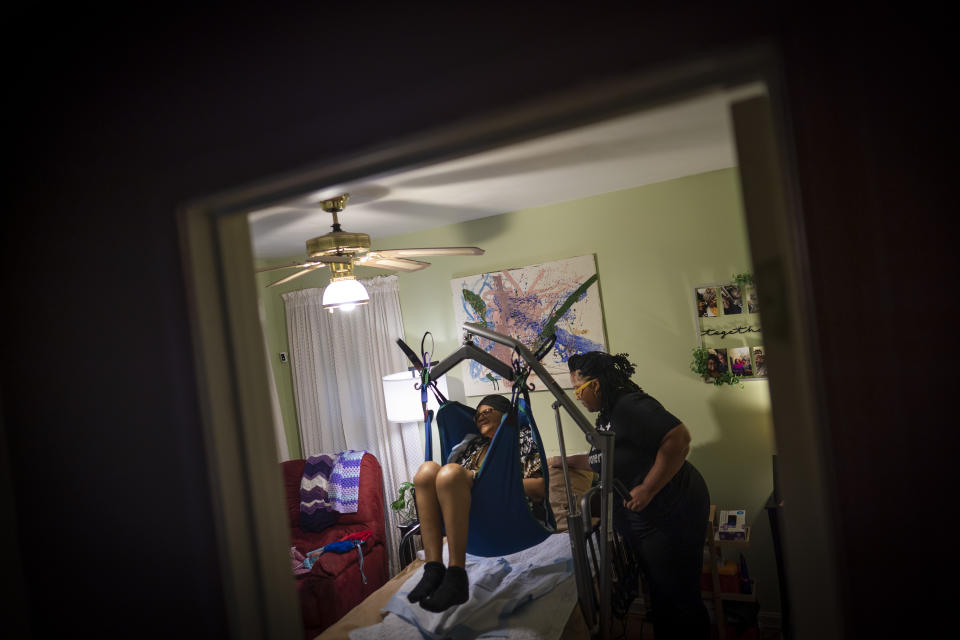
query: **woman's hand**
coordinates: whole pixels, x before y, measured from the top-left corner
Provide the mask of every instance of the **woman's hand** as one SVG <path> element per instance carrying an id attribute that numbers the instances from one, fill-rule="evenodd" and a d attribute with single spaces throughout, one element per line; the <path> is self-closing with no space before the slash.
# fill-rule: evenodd
<path id="1" fill-rule="evenodd" d="M 624 506 L 631 511 L 638 512 L 642 511 L 651 501 L 655 494 L 648 488 L 642 484 L 634 487 L 630 490 L 631 499 L 623 501 Z"/>
<path id="2" fill-rule="evenodd" d="M 669 431 L 662 440 L 653 465 L 641 483 L 630 490 L 631 499 L 624 501 L 624 506 L 634 512 L 638 512 L 644 509 L 682 466 L 689 451 L 690 435 L 685 426 L 681 423 Z"/>

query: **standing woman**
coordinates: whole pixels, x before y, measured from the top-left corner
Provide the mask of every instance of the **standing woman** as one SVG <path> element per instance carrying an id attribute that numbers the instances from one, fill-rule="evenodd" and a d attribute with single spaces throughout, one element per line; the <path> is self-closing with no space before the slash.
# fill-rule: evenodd
<path id="1" fill-rule="evenodd" d="M 613 475 L 630 489 L 630 496 L 614 514 L 614 523 L 636 548 L 650 590 L 656 638 L 709 638 L 709 617 L 700 592 L 700 579 L 703 563 L 704 541 L 710 501 L 707 485 L 698 470 L 686 460 L 691 439 L 687 427 L 630 379 L 636 369 L 625 354 L 612 355 L 597 351 L 573 356 L 567 361 L 576 396 L 589 412 L 598 412 L 596 429 L 615 433 Z M 594 448 L 589 456 L 594 471 L 600 471 L 600 452 Z"/>

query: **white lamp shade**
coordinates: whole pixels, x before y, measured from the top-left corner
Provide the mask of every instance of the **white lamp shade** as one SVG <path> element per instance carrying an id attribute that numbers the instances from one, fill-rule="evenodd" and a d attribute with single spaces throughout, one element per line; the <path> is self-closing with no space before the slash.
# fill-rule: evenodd
<path id="1" fill-rule="evenodd" d="M 423 412 L 420 390 L 413 387 L 421 379 L 417 372 L 404 371 L 384 376 L 382 381 L 388 420 L 399 423 L 406 423 L 423 421 Z M 432 391 L 427 389 L 428 403 L 427 408 L 436 412 L 439 405 Z M 448 393 L 445 376 L 441 376 L 437 381 L 437 386 L 441 394 L 446 398 Z"/>
<path id="2" fill-rule="evenodd" d="M 323 291 L 322 302 L 323 307 L 329 309 L 339 308 L 343 310 L 350 310 L 355 306 L 359 304 L 366 304 L 369 300 L 369 294 L 360 282 L 354 279 L 333 280 Z"/>

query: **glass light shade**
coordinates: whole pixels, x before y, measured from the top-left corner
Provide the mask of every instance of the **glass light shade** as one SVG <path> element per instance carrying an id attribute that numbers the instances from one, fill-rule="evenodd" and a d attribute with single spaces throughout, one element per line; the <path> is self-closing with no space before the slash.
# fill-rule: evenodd
<path id="1" fill-rule="evenodd" d="M 420 390 L 414 388 L 414 384 L 418 382 L 420 378 L 418 372 L 404 371 L 384 376 L 382 382 L 388 419 L 392 422 L 406 423 L 423 421 L 423 412 Z M 429 388 L 427 392 L 428 402 L 427 408 L 436 412 L 440 406 L 432 392 Z M 448 396 L 446 377 L 442 376 L 436 381 L 439 390 L 444 397 Z"/>
<path id="2" fill-rule="evenodd" d="M 339 308 L 345 311 L 352 310 L 356 305 L 365 304 L 369 301 L 369 294 L 360 282 L 352 278 L 332 281 L 323 291 L 322 302 L 323 308 L 332 310 Z"/>

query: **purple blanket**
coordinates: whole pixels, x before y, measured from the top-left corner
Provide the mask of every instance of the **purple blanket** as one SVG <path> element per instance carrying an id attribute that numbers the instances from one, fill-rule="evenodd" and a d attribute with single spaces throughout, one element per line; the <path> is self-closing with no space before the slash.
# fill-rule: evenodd
<path id="1" fill-rule="evenodd" d="M 356 513 L 358 508 L 359 480 L 361 462 L 365 451 L 348 450 L 343 452 L 309 457 L 305 462 L 300 491 L 300 528 L 305 531 L 316 532 L 322 531 L 336 522 L 339 513 Z"/>

